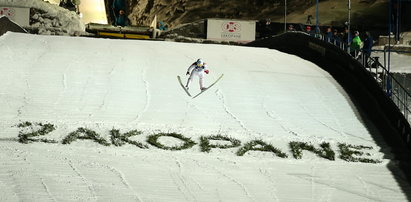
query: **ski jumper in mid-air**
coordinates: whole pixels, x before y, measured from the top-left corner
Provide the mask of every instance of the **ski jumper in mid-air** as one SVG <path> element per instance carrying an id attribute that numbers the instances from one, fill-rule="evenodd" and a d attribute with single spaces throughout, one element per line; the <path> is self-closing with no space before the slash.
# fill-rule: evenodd
<path id="1" fill-rule="evenodd" d="M 201 89 L 202 91 L 206 89 L 204 86 L 204 73 L 208 74 L 209 72 L 209 70 L 207 68 L 207 64 L 202 61 L 202 59 L 198 59 L 197 61 L 190 65 L 190 66 L 187 71 L 186 75 L 190 75 L 187 81 L 186 88 L 188 91 L 190 83 L 193 79 L 194 76 L 198 76 L 199 78 L 200 91 Z"/>

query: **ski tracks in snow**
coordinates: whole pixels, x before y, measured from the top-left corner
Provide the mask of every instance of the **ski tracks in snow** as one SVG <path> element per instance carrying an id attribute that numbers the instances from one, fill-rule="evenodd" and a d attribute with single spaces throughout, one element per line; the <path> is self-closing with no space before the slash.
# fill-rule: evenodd
<path id="1" fill-rule="evenodd" d="M 177 157 L 173 156 L 174 159 L 178 169 L 178 174 L 177 179 L 178 179 L 180 183 L 174 182 L 177 186 L 178 190 L 180 190 L 180 191 L 188 201 L 198 201 L 198 200 L 195 195 L 190 189 L 190 187 L 187 183 L 185 177 L 184 179 L 183 168 L 182 164 L 180 161 Z M 183 185 L 184 189 L 181 189 L 181 186 L 178 185 L 181 183 Z M 171 176 L 172 179 L 175 179 L 175 177 Z M 186 190 L 187 193 L 186 194 L 184 190 Z M 190 198 L 186 196 L 189 195 L 190 197 Z"/>
<path id="2" fill-rule="evenodd" d="M 116 168 L 106 165 L 107 168 L 118 176 L 123 184 L 129 189 L 132 190 L 132 188 L 127 181 L 123 173 L 116 169 Z"/>
<path id="3" fill-rule="evenodd" d="M 180 127 L 184 128 L 184 124 L 187 119 L 187 117 L 189 117 L 191 107 L 192 108 L 196 110 L 202 114 L 206 119 L 211 121 L 215 121 L 215 119 L 209 115 L 210 114 L 202 110 L 195 104 L 190 101 L 192 100 L 188 100 L 187 102 L 186 100 L 186 105 L 184 113 L 184 118 L 181 120 Z"/>
<path id="4" fill-rule="evenodd" d="M 372 195 L 368 193 L 366 192 L 368 191 L 363 192 L 359 190 L 355 190 L 354 188 L 344 186 L 334 183 L 329 182 L 328 183 L 329 179 L 324 179 L 320 177 L 313 175 L 302 174 L 294 173 L 289 173 L 288 175 L 301 179 L 305 181 L 309 181 L 312 184 L 317 184 L 326 186 L 331 188 L 334 189 L 361 197 L 367 200 L 374 201 L 385 201 L 381 198 L 377 198 L 379 197 L 374 194 Z"/>
<path id="5" fill-rule="evenodd" d="M 268 170 L 261 168 L 259 168 L 259 173 L 263 176 L 264 176 L 265 180 L 266 178 L 268 182 L 269 180 L 269 184 L 272 185 L 272 190 L 276 190 L 269 193 L 273 195 L 272 196 L 275 201 L 279 201 L 279 199 L 277 195 L 274 193 L 277 192 L 277 188 L 273 185 L 276 185 L 276 182 L 275 181 L 271 179 L 271 173 L 268 172 Z"/>
<path id="6" fill-rule="evenodd" d="M 96 168 L 100 168 L 105 169 L 112 173 L 114 177 L 119 179 L 119 180 L 124 186 L 126 190 L 130 190 L 135 201 L 143 201 L 137 192 L 133 188 L 127 180 L 126 176 L 119 170 L 112 166 L 104 164 L 95 161 L 89 162 L 89 161 L 84 165 L 86 165 L 84 172 L 88 175 L 90 179 L 80 172 L 80 170 L 75 164 L 72 160 L 66 157 L 62 158 L 54 155 L 50 156 L 56 160 L 58 160 L 67 163 L 70 167 L 66 170 L 70 170 L 75 173 L 78 177 L 74 183 L 78 184 L 76 189 L 80 192 L 84 190 L 88 190 L 90 196 L 85 196 L 85 193 L 81 193 L 81 199 L 85 199 L 93 201 L 103 200 L 98 198 L 99 195 L 101 195 L 101 190 L 98 190 L 98 194 L 95 187 L 93 184 L 95 180 L 93 181 L 94 175 L 90 175 L 90 171 Z M 84 189 L 78 188 L 80 184 L 84 184 L 88 189 Z M 76 178 L 70 178 L 70 181 L 74 180 Z"/>
<path id="7" fill-rule="evenodd" d="M 222 104 L 222 106 L 227 114 L 236 122 L 240 125 L 240 127 L 246 131 L 247 133 L 251 133 L 252 131 L 248 129 L 242 121 L 229 110 L 227 104 L 226 104 L 224 96 L 220 89 L 216 89 L 218 90 L 215 92 Z"/>
<path id="8" fill-rule="evenodd" d="M 222 176 L 228 179 L 232 182 L 236 184 L 242 189 L 244 193 L 247 197 L 248 198 L 252 201 L 256 201 L 250 194 L 245 185 L 244 185 L 239 181 L 228 175 L 215 167 L 213 169 L 220 173 Z"/>
<path id="9" fill-rule="evenodd" d="M 336 114 L 340 113 L 336 111 L 334 111 L 328 106 L 330 105 L 324 104 L 323 107 L 324 111 L 328 114 L 328 117 L 332 117 L 333 121 L 336 125 L 339 128 L 337 129 L 327 124 L 320 120 L 312 114 L 307 109 L 307 107 L 303 105 L 304 101 L 302 99 L 299 103 L 300 108 L 304 110 L 305 114 L 309 116 L 315 121 L 319 123 L 325 127 L 333 131 L 342 137 L 347 138 L 345 137 L 349 136 L 363 140 L 369 142 L 373 142 L 370 140 L 368 140 L 362 137 L 361 137 L 345 132 L 342 125 L 338 119 L 336 118 Z M 317 86 L 312 88 L 317 96 L 321 101 L 321 103 L 328 103 L 325 96 L 324 92 L 319 90 Z"/>
<path id="10" fill-rule="evenodd" d="M 138 123 L 141 119 L 141 118 L 145 112 L 147 112 L 150 103 L 151 97 L 149 89 L 150 86 L 148 80 L 146 79 L 147 69 L 148 64 L 145 64 L 145 67 L 142 68 L 141 73 L 141 79 L 143 83 L 145 90 L 145 103 L 143 109 L 138 113 L 133 122 L 137 122 Z"/>
<path id="11" fill-rule="evenodd" d="M 71 168 L 77 175 L 77 176 L 81 178 L 84 184 L 86 184 L 87 187 L 91 194 L 91 198 L 95 200 L 96 201 L 97 201 L 97 197 L 96 192 L 93 186 L 78 170 L 73 164 L 71 161 L 72 160 L 67 160 L 68 163 Z"/>
<path id="12" fill-rule="evenodd" d="M 179 159 L 177 157 L 173 156 L 173 157 L 175 160 L 175 162 L 179 170 L 179 177 L 183 182 L 185 188 L 187 189 L 191 188 L 190 187 L 187 182 L 188 180 L 184 178 L 184 176 L 183 169 L 184 169 L 183 165 Z M 194 178 L 190 178 L 189 180 L 193 182 L 201 191 L 205 191 L 204 187 Z M 196 199 L 194 195 L 193 198 L 195 198 Z M 191 191 L 188 192 L 192 193 Z M 190 194 L 193 195 L 195 194 Z M 191 158 L 190 160 L 192 160 Z"/>
<path id="13" fill-rule="evenodd" d="M 67 87 L 67 77 L 65 71 L 62 76 L 62 80 L 63 92 L 66 91 Z"/>
<path id="14" fill-rule="evenodd" d="M 211 166 L 207 164 L 201 164 L 198 160 L 192 159 L 190 160 L 194 161 L 198 166 L 198 167 L 202 168 L 206 168 L 207 167 L 215 171 L 220 175 L 226 179 L 227 179 L 231 182 L 235 184 L 242 190 L 244 194 L 249 200 L 250 201 L 256 201 L 254 197 L 252 197 L 248 190 L 246 186 L 239 181 L 232 177 L 227 174 L 221 170 L 214 166 Z"/>
<path id="15" fill-rule="evenodd" d="M 23 102 L 21 106 L 17 109 L 17 117 L 20 117 L 22 115 L 23 111 L 23 110 L 29 103 L 28 93 L 31 89 L 31 87 L 29 83 L 27 78 L 25 78 L 26 89 L 23 94 Z"/>
<path id="16" fill-rule="evenodd" d="M 51 193 L 49 189 L 49 188 L 44 181 L 44 179 L 42 178 L 40 178 L 42 184 L 47 193 L 52 200 L 53 201 L 57 201 Z"/>
<path id="17" fill-rule="evenodd" d="M 54 109 L 53 111 L 55 111 L 56 108 L 63 98 L 63 96 L 66 92 L 68 87 L 67 82 L 67 72 L 69 71 L 70 67 L 70 65 L 68 65 L 62 74 L 62 89 L 59 93 L 59 95 L 55 102 L 53 103 Z"/>
<path id="18" fill-rule="evenodd" d="M 266 113 L 267 116 L 271 119 L 277 122 L 283 130 L 295 136 L 300 136 L 299 134 L 288 127 L 287 127 L 285 123 L 282 122 L 284 122 L 277 114 L 274 110 L 268 110 L 266 105 L 265 104 L 264 100 L 262 104 L 263 109 Z"/>
<path id="19" fill-rule="evenodd" d="M 123 184 L 124 185 L 134 194 L 136 200 L 141 201 L 143 201 L 136 191 L 132 188 L 126 179 L 126 178 L 122 172 L 115 168 L 111 166 L 107 165 L 104 166 L 106 167 L 112 172 L 118 176 Z"/>
<path id="20" fill-rule="evenodd" d="M 145 90 L 145 104 L 140 116 L 141 118 L 141 115 L 145 113 L 148 109 L 150 101 L 150 98 L 149 83 L 146 78 L 146 74 L 147 72 L 146 68 L 144 68 L 142 74 L 142 80 L 144 84 Z"/>
<path id="21" fill-rule="evenodd" d="M 108 96 L 110 92 L 108 85 L 106 88 L 106 92 L 104 94 L 104 98 L 103 96 L 102 102 L 99 107 L 99 111 L 100 109 L 101 111 L 106 104 L 106 101 Z M 112 77 L 114 72 L 115 72 L 115 70 L 118 66 L 116 63 L 112 68 L 108 74 L 107 83 L 110 83 Z"/>
<path id="22" fill-rule="evenodd" d="M 373 142 L 372 140 L 368 139 L 348 133 L 343 131 L 341 123 L 335 118 L 334 113 L 331 112 L 331 108 L 330 110 L 329 107 L 325 107 L 327 111 L 328 114 L 330 114 L 329 116 L 333 117 L 334 121 L 337 125 L 340 128 L 338 129 L 333 128 L 335 127 L 330 126 L 317 118 L 310 113 L 309 112 L 305 106 L 300 103 L 299 105 L 301 109 L 303 109 L 306 115 L 307 114 L 309 116 L 315 121 L 334 132 L 338 134 L 342 137 L 346 138 L 348 136 L 352 137 L 368 142 Z"/>
<path id="23" fill-rule="evenodd" d="M 39 153 L 35 152 L 29 152 L 15 148 L 6 147 L 2 146 L 0 155 L 6 155 L 12 158 L 14 160 L 3 162 L 0 171 L 1 181 L 7 185 L 12 190 L 19 200 L 26 201 L 34 201 L 42 199 L 43 200 L 47 198 L 51 201 L 58 201 L 63 198 L 67 200 L 67 197 L 74 197 L 70 199 L 76 198 L 79 195 L 73 195 L 73 189 L 65 195 L 59 195 L 60 199 L 58 199 L 52 194 L 52 190 L 61 190 L 60 187 L 50 186 L 46 184 L 47 179 L 53 179 L 53 175 L 58 180 L 50 180 L 54 185 L 58 183 L 70 184 L 77 187 L 75 194 L 85 192 L 77 186 L 81 184 L 75 177 L 66 177 L 70 175 L 70 170 L 75 172 L 79 176 L 81 177 L 82 181 L 88 184 L 89 189 L 92 193 L 91 197 L 86 197 L 89 199 L 97 199 L 93 188 L 74 166 L 71 162 L 69 162 L 70 168 L 63 166 L 64 164 L 61 158 L 56 157 L 52 152 Z M 44 166 L 45 162 L 57 160 L 52 168 L 56 170 L 56 173 L 51 172 L 45 168 L 41 168 L 38 166 Z M 50 159 L 50 154 L 52 158 Z"/>

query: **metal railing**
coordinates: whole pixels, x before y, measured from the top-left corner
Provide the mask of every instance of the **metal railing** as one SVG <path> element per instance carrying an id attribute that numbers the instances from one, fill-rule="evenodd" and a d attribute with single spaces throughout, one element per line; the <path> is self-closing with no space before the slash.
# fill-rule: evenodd
<path id="1" fill-rule="evenodd" d="M 387 70 L 386 65 L 386 50 L 384 50 L 384 65 L 379 62 L 379 57 L 370 57 L 362 51 L 353 51 L 352 56 L 362 64 L 364 68 L 368 70 L 369 74 L 374 78 L 385 93 L 396 105 L 401 112 L 404 116 L 408 123 L 411 123 L 411 116 L 409 116 L 411 113 L 410 107 L 411 105 L 411 95 L 403 85 L 394 77 L 392 73 Z M 322 40 L 333 44 L 339 47 L 350 54 L 350 48 L 348 44 L 340 40 L 335 40 L 327 38 L 322 35 L 313 36 Z"/>
<path id="2" fill-rule="evenodd" d="M 379 61 L 379 57 L 362 57 L 361 62 L 365 68 L 369 71 L 372 77 L 376 80 L 379 85 L 384 91 L 389 98 L 395 103 L 406 119 L 410 124 L 410 120 L 411 122 L 409 115 L 411 111 L 410 109 L 411 101 L 411 94 L 407 90 Z"/>

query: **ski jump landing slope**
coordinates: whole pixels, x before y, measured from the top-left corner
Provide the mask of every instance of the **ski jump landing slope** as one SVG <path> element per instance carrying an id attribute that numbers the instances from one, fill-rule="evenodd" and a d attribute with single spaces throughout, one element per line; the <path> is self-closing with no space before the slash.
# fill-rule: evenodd
<path id="1" fill-rule="evenodd" d="M 389 154 L 381 152 L 381 144 L 377 143 L 349 98 L 339 84 L 326 72 L 312 63 L 291 55 L 264 48 L 258 48 L 166 42 L 114 40 L 49 36 L 7 33 L 0 40 L 0 201 L 406 201 L 411 190 L 402 173 L 392 162 Z M 188 97 L 178 84 L 176 76 L 185 74 L 187 67 L 199 57 L 208 62 L 210 72 L 205 82 L 210 83 L 224 73 L 224 78 L 214 87 L 195 99 Z M 304 149 L 296 159 L 290 146 L 292 142 L 304 142 L 320 150 L 320 144 L 326 142 L 334 153 L 334 160 L 326 159 Z M 213 148 L 208 152 L 202 152 L 201 140 L 214 134 L 242 141 L 239 145 L 229 148 Z M 351 155 L 378 161 L 373 163 L 347 161 L 341 156 L 340 145 L 362 145 L 363 155 Z M 116 129 L 121 134 L 137 129 L 142 133 L 125 139 L 141 143 L 139 147 L 129 141 L 116 147 L 111 140 Z M 180 134 L 197 144 L 181 148 L 187 141 L 163 134 Z M 231 146 L 231 141 L 208 139 L 210 145 Z M 287 156 L 282 158 L 274 152 L 257 151 L 273 147 Z M 194 80 L 191 87 L 191 93 L 199 92 L 198 81 Z M 54 144 L 35 141 L 39 139 L 55 140 Z M 19 142 L 24 136 L 32 139 L 23 144 Z M 43 130 L 48 123 L 54 126 L 53 130 Z M 43 131 L 44 136 L 34 137 L 36 131 Z M 247 144 L 258 139 L 265 144 Z M 149 136 L 160 144 L 149 144 Z M 95 141 L 86 138 L 98 136 L 103 138 Z M 240 153 L 248 146 L 254 149 Z M 172 147 L 182 150 L 166 150 Z"/>

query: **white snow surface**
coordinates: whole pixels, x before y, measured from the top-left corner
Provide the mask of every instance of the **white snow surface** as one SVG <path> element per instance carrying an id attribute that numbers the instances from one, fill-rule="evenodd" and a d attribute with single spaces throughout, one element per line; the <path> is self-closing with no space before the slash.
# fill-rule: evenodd
<path id="1" fill-rule="evenodd" d="M 391 52 L 390 56 L 387 51 L 385 57 L 386 63 L 388 63 L 388 55 L 390 58 L 390 72 L 399 73 L 411 73 L 411 55 L 402 53 Z M 384 50 L 385 46 L 375 46 L 374 48 L 375 50 L 379 50 L 381 51 L 372 52 L 371 57 L 379 57 L 379 59 L 380 63 L 384 65 L 384 52 L 381 52 Z M 402 45 L 400 45 L 394 45 L 398 47 Z M 388 64 L 386 64 L 386 68 L 388 68 Z M 403 45 L 403 46 L 407 46 L 405 45 Z"/>
<path id="2" fill-rule="evenodd" d="M 390 67 L 390 72 L 401 73 L 411 73 L 411 56 L 409 55 L 392 52 L 390 56 L 390 62 L 391 60 Z M 379 60 L 381 64 L 384 64 L 384 54 L 381 52 L 376 52 L 378 53 L 373 53 L 372 57 L 376 56 L 379 57 Z M 386 56 L 386 59 L 388 63 L 388 52 Z"/>
<path id="3" fill-rule="evenodd" d="M 407 195 L 411 190 L 407 182 L 397 180 L 404 174 L 394 165 L 389 168 L 391 160 L 380 152 L 380 147 L 367 129 L 353 104 L 342 88 L 331 76 L 316 65 L 292 55 L 269 49 L 231 46 L 165 42 L 98 39 L 60 36 L 44 36 L 14 33 L 10 32 L 0 37 L 0 188 L 0 201 L 407 201 Z M 160 132 L 169 133 L 180 133 L 198 143 L 201 136 L 221 134 L 241 140 L 242 144 L 258 139 L 270 144 L 287 154 L 289 158 L 281 158 L 270 152 L 249 151 L 243 157 L 234 154 L 239 148 L 222 149 L 214 148 L 209 153 L 201 152 L 198 144 L 191 148 L 179 151 L 164 150 L 148 144 L 146 140 L 147 136 Z M 200 57 L 208 63 L 211 72 L 205 79 L 207 85 L 224 73 L 223 80 L 194 100 L 187 96 L 177 81 L 176 76 L 185 74 L 187 66 Z M 118 147 L 113 145 L 104 146 L 90 140 L 78 140 L 70 144 L 62 144 L 61 140 L 81 126 L 93 130 L 110 142 L 110 129 L 119 129 L 121 133 L 137 129 L 144 133 L 131 139 L 149 145 L 147 150 L 128 144 Z M 57 144 L 36 142 L 25 144 L 17 142 L 19 131 L 17 124 L 25 121 L 36 123 L 53 123 L 57 129 L 42 137 L 61 141 Z M 309 142 L 316 146 L 323 141 L 329 142 L 336 154 L 336 160 L 331 161 L 304 150 L 302 159 L 294 159 L 288 145 L 289 141 L 302 141 Z M 372 146 L 369 158 L 383 161 L 376 164 L 343 161 L 340 157 L 337 143 Z M 169 137 L 162 137 L 158 140 L 165 145 L 179 145 L 182 141 Z M 194 94 L 199 91 L 198 81 L 193 81 L 190 91 Z"/>

